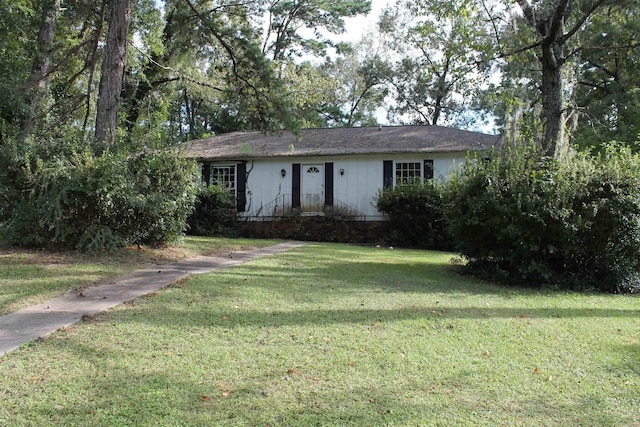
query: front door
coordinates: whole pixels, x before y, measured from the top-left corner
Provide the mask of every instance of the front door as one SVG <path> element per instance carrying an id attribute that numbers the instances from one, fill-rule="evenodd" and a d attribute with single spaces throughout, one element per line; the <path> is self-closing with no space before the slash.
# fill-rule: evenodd
<path id="1" fill-rule="evenodd" d="M 323 169 L 324 171 L 324 165 L 320 164 L 308 164 L 302 165 L 301 202 L 302 212 L 311 213 L 318 213 L 323 212 L 323 204 L 324 196 L 323 192 L 324 178 Z"/>

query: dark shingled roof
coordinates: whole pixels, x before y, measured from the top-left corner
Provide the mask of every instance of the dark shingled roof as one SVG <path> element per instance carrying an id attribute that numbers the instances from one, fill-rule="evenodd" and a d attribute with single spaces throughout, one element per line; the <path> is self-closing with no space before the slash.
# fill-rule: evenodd
<path id="1" fill-rule="evenodd" d="M 289 131 L 280 131 L 269 133 L 257 131 L 228 133 L 193 141 L 187 144 L 187 156 L 191 158 L 204 159 L 248 159 L 293 156 L 327 156 L 363 154 L 426 153 L 449 152 L 463 152 L 489 149 L 500 145 L 502 138 L 498 135 L 491 135 L 437 126 L 384 126 L 380 127 L 326 128 L 300 130 L 297 135 Z"/>

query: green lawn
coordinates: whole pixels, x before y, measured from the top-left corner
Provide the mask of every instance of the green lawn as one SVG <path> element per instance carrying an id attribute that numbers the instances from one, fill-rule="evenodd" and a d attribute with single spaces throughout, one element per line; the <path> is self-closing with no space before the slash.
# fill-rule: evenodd
<path id="1" fill-rule="evenodd" d="M 311 244 L 292 251 L 184 281 L 161 292 L 117 308 L 0 358 L 0 425 L 149 426 L 337 426 L 640 426 L 640 301 L 634 296 L 543 292 L 499 287 L 457 274 L 447 253 L 382 249 L 330 244 Z"/>
<path id="2" fill-rule="evenodd" d="M 48 299 L 87 285 L 97 284 L 153 263 L 168 262 L 187 257 L 213 254 L 278 243 L 277 241 L 264 240 L 260 241 L 243 239 L 208 238 L 187 236 L 181 244 L 161 248 L 131 247 L 108 253 L 97 255 L 86 255 L 76 252 L 54 252 L 34 251 L 6 248 L 0 248 L 0 315 L 41 303 Z"/>

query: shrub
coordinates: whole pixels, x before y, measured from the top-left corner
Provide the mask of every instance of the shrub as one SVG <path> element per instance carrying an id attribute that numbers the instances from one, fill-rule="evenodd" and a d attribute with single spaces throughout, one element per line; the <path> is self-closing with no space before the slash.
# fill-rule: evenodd
<path id="1" fill-rule="evenodd" d="M 613 146 L 597 157 L 574 153 L 561 160 L 544 158 L 534 148 L 522 148 L 511 152 L 507 150 L 490 161 L 470 162 L 464 172 L 450 183 L 450 205 L 445 212 L 457 249 L 471 261 L 471 265 L 492 276 L 531 286 L 552 283 L 562 287 L 577 288 L 598 288 L 605 291 L 640 290 L 637 272 L 640 267 L 640 201 L 638 197 L 640 185 L 640 160 L 626 149 Z"/>
<path id="2" fill-rule="evenodd" d="M 195 191 L 195 164 L 172 151 L 135 155 L 105 152 L 102 156 L 94 156 L 90 150 L 61 150 L 51 153 L 39 145 L 22 155 L 16 155 L 12 162 L 19 178 L 13 192 L 20 195 L 12 207 L 5 228 L 4 238 L 11 244 L 26 246 L 92 250 L 110 249 L 128 244 L 160 244 L 177 238 L 184 231 L 186 218 L 193 206 Z"/>
<path id="3" fill-rule="evenodd" d="M 400 186 L 390 189 L 381 190 L 377 195 L 376 202 L 377 209 L 388 215 L 389 220 L 386 224 L 386 233 L 390 243 L 400 246 L 434 249 L 452 249 L 452 241 L 447 229 L 443 211 L 444 205 L 443 186 L 433 181 L 425 183 L 416 183 Z"/>
<path id="4" fill-rule="evenodd" d="M 224 186 L 212 185 L 208 186 L 204 185 L 199 188 L 195 205 L 195 209 L 188 219 L 189 233 L 193 235 L 210 236 L 222 235 L 229 236 L 235 234 L 237 221 L 236 202 L 234 197 Z"/>
<path id="5" fill-rule="evenodd" d="M 575 195 L 573 226 L 575 230 L 575 240 L 568 250 L 567 264 L 582 277 L 595 283 L 601 284 L 601 288 L 611 291 L 623 291 L 636 292 L 640 291 L 640 155 L 632 154 L 629 148 L 613 144 L 605 146 L 604 151 L 593 158 L 594 167 L 589 172 L 589 178 Z"/>

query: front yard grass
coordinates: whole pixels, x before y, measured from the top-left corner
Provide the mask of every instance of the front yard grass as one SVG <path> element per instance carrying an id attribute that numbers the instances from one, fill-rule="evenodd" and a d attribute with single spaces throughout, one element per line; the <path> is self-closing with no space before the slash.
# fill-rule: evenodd
<path id="1" fill-rule="evenodd" d="M 0 247 L 0 316 L 29 306 L 41 303 L 48 299 L 87 285 L 97 284 L 151 264 L 168 262 L 188 257 L 226 253 L 230 251 L 278 243 L 277 241 L 262 241 L 243 239 L 209 238 L 187 236 L 180 244 L 159 248 L 131 247 L 107 253 L 87 255 L 76 252 L 56 252 L 34 251 Z"/>
<path id="2" fill-rule="evenodd" d="M 447 253 L 385 249 L 331 244 L 312 244 L 243 265 L 192 278 L 153 295 L 116 308 L 0 358 L 0 425 L 175 426 L 179 425 L 298 426 L 638 426 L 640 422 L 640 314 L 638 297 L 526 290 L 500 287 L 458 274 Z"/>

